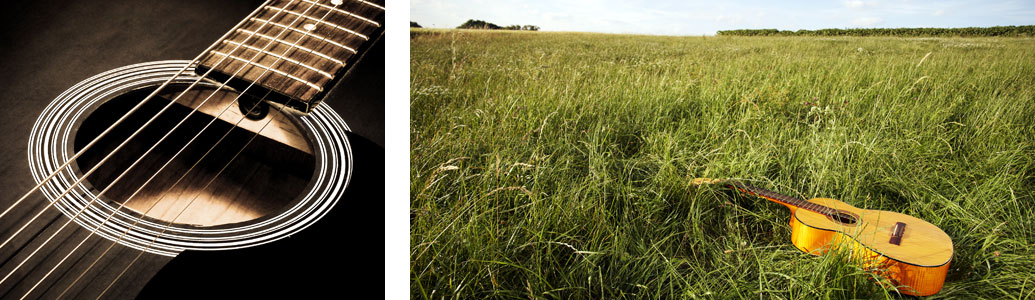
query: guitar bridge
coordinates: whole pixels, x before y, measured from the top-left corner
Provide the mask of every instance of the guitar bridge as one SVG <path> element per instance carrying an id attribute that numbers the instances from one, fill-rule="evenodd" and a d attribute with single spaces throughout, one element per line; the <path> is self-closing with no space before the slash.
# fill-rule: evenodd
<path id="1" fill-rule="evenodd" d="M 901 240 L 903 236 L 906 224 L 902 222 L 896 222 L 892 230 L 892 234 L 889 243 L 896 245 L 901 245 Z"/>

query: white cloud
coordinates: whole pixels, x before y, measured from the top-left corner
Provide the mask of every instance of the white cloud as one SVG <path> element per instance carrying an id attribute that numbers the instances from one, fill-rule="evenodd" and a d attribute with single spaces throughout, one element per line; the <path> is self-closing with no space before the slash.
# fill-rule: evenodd
<path id="1" fill-rule="evenodd" d="M 851 0 L 847 0 L 843 2 L 845 6 L 850 8 L 854 8 L 873 7 L 877 5 L 877 2 L 873 1 Z"/>
<path id="2" fill-rule="evenodd" d="M 737 14 L 733 15 L 719 15 L 714 18 L 716 22 L 732 24 L 738 24 L 742 23 L 745 19 L 743 15 Z"/>
<path id="3" fill-rule="evenodd" d="M 873 27 L 871 26 L 877 25 L 883 22 L 883 19 L 876 17 L 861 17 L 853 20 L 853 24 L 857 26 L 866 27 Z"/>
<path id="4" fill-rule="evenodd" d="M 934 12 L 931 14 L 934 16 L 940 16 L 944 15 L 945 11 L 943 10 L 938 10 Z"/>

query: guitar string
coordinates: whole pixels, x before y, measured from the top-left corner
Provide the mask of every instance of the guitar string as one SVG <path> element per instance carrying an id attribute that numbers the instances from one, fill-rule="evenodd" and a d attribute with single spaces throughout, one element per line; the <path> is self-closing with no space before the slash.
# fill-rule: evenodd
<path id="1" fill-rule="evenodd" d="M 218 117 L 213 119 L 200 131 L 199 131 L 197 135 L 193 138 L 185 145 L 181 148 L 179 152 L 167 161 L 166 164 L 153 175 L 148 180 L 148 181 L 143 184 L 134 194 L 130 196 L 130 199 L 128 199 L 124 202 L 114 211 L 113 212 L 111 216 L 110 216 L 95 229 L 91 231 L 90 235 L 86 237 L 83 241 L 70 252 L 60 261 L 52 268 L 50 272 L 47 273 L 44 277 L 39 280 L 33 288 L 34 290 L 36 286 L 37 286 L 50 275 L 50 273 L 54 270 L 66 259 L 84 243 L 85 243 L 86 239 L 89 239 L 99 228 L 103 227 L 103 223 L 104 224 L 116 213 L 138 193 L 152 180 L 156 177 L 158 173 L 159 173 L 177 156 L 195 140 L 199 136 L 219 117 L 217 116 Z M 121 175 L 113 182 L 109 184 L 108 188 L 107 188 L 99 194 L 94 197 L 88 205 L 92 204 L 99 197 L 105 192 L 113 186 L 114 186 L 116 182 L 120 179 L 127 173 L 128 173 L 128 170 Z M 235 104 L 244 93 L 243 91 L 237 98 L 226 107 L 223 110 L 220 114 L 220 116 L 228 109 L 233 106 L 234 102 Z M 245 90 L 245 92 L 251 88 L 255 83 L 253 81 Z M 259 78 L 261 78 L 269 71 L 268 70 L 264 71 L 263 72 L 263 73 L 259 75 Z M 219 142 L 217 142 L 215 146 L 214 144 L 209 150 L 210 153 L 216 146 L 217 146 Z M 85 205 L 83 209 L 81 211 L 71 218 L 74 219 L 77 217 L 79 213 L 86 209 Z M 261 52 L 258 52 L 253 59 L 258 57 L 261 56 Z M 275 65 L 279 63 L 279 59 L 272 64 Z M 311 5 L 305 12 L 308 12 L 312 7 Z M 70 220 L 63 225 L 65 225 L 69 224 L 72 221 Z M 27 296 L 29 292 L 30 294 L 32 290 L 31 288 L 28 293 L 27 291 L 26 296 Z M 131 168 L 137 164 L 135 163 L 128 168 Z M 288 53 L 288 52 L 293 49 L 289 49 L 284 53 Z M 268 46 L 273 43 L 272 42 L 271 40 L 271 42 L 266 45 Z M 41 245 L 37 250 L 38 251 L 41 247 L 42 249 L 43 245 Z M 226 134 L 229 134 L 229 130 L 223 137 L 225 138 Z M 50 237 L 52 238 L 57 234 L 56 232 L 55 234 Z M 292 22 L 292 27 L 295 23 L 296 22 Z M 213 92 L 213 94 L 208 97 L 210 97 L 215 94 Z M 48 242 L 44 242 L 44 246 L 45 245 Z M 296 18 L 295 21 L 296 21 L 300 18 Z M 65 227 L 63 226 L 62 227 L 59 231 Z M 26 261 L 30 258 L 26 258 L 25 261 Z M 143 154 L 146 156 L 148 153 Z M 237 76 L 236 72 L 234 75 Z M 250 108 L 249 112 L 249 114 L 251 110 Z M 219 140 L 222 141 L 222 138 Z M 0 280 L 1 283 L 3 281 L 1 280 Z M 265 46 L 263 50 L 265 50 Z M 150 148 L 148 152 L 150 152 Z M 139 161 L 140 159 L 138 159 L 138 163 Z M 258 104 L 257 102 L 256 107 Z M 200 163 L 200 159 L 199 162 L 197 163 Z M 46 240 L 49 241 L 50 239 Z M 280 36 L 277 37 L 280 38 Z M 35 252 L 32 253 L 35 254 Z M 253 108 L 254 110 L 254 105 Z M 238 123 L 240 122 L 239 120 Z M 236 128 L 236 123 L 235 126 Z M 161 142 L 160 140 L 159 143 Z M 154 148 L 153 146 L 152 149 Z M 142 159 L 143 157 L 140 158 Z M 31 254 L 30 257 L 31 259 Z"/>
<path id="2" fill-rule="evenodd" d="M 40 282 L 44 279 L 46 279 L 46 275 L 45 278 L 41 278 L 39 282 L 38 281 L 36 285 L 37 286 L 34 286 L 33 289 L 36 289 L 34 288 L 37 287 L 39 283 Z M 69 255 L 68 253 L 67 256 L 64 258 L 68 258 L 66 257 L 70 256 L 71 253 L 69 251 Z M 103 223 L 104 224 L 106 222 L 107 222 L 107 218 L 105 222 L 102 222 L 101 225 L 101 227 Z M 65 260 L 62 260 L 62 261 L 57 264 L 59 264 Z M 56 269 L 57 267 L 58 266 L 53 267 Z M 279 61 L 275 62 L 274 63 L 274 64 L 278 62 Z M 91 236 L 93 234 L 91 231 Z M 53 271 L 55 269 L 52 269 L 52 273 Z M 74 251 L 75 251 L 75 249 L 71 250 Z M 31 293 L 31 290 L 28 292 Z M 98 226 L 98 230 L 99 228 L 100 226 Z M 225 108 L 224 113 L 226 110 Z M 50 273 L 49 271 L 48 276 Z M 27 292 L 26 297 L 28 294 Z M 160 172 L 160 171 L 161 170 L 157 171 Z M 122 206 L 118 207 L 121 208 L 121 207 Z M 75 284 L 75 282 L 72 283 Z M 214 145 L 213 148 L 215 147 Z M 146 182 L 145 185 L 147 184 Z M 299 40 L 301 40 L 300 38 Z M 224 137 L 226 137 L 225 135 Z M 192 139 L 191 141 L 193 141 Z M 184 147 L 186 147 L 185 145 Z M 89 238 L 88 236 L 87 238 Z M 89 271 L 88 269 L 87 271 Z M 306 11 L 307 11 L 307 10 L 306 9 Z M 328 12 L 329 14 L 329 11 Z M 326 17 L 326 16 L 325 15 L 325 17 Z M 290 52 L 290 49 L 289 50 Z M 265 73 L 265 72 L 264 71 L 264 73 Z M 235 100 L 236 102 L 236 99 Z M 228 108 L 229 108 L 229 107 L 228 106 Z M 254 107 L 253 106 L 253 108 L 254 108 Z M 250 110 L 249 111 L 250 113 Z M 221 116 L 221 113 L 220 114 Z M 242 120 L 243 120 L 243 119 L 242 118 Z M 207 129 L 207 126 L 206 127 Z M 265 127 L 265 126 L 264 125 L 264 127 Z M 203 130 L 204 130 L 204 129 L 203 128 Z M 229 133 L 229 132 L 228 131 L 228 133 Z M 200 134 L 200 133 L 199 132 L 199 134 Z M 220 140 L 221 142 L 221 139 Z M 217 143 L 218 143 L 218 142 L 217 141 Z M 211 152 L 211 149 L 210 150 Z M 145 155 L 146 155 L 146 154 L 145 153 Z M 203 156 L 203 158 L 204 158 L 204 157 Z M 200 161 L 199 160 L 199 162 L 200 162 Z M 167 163 L 168 165 L 168 162 Z M 189 173 L 189 170 L 188 171 Z M 153 179 L 153 176 L 152 177 Z M 143 186 L 142 187 L 143 189 Z M 138 190 L 139 192 L 139 189 Z M 136 195 L 136 192 L 135 193 Z M 152 205 L 152 207 L 153 207 L 153 206 Z M 117 208 L 117 210 L 118 210 L 118 209 Z M 181 213 L 182 213 L 182 212 L 181 211 Z M 114 216 L 114 213 L 113 214 Z M 139 221 L 139 220 L 138 219 L 138 221 Z M 136 224 L 136 223 L 135 222 L 135 224 Z M 84 241 L 85 243 L 85 240 Z M 82 245 L 82 242 L 81 243 Z M 78 249 L 78 246 L 77 247 Z M 107 252 L 107 251 L 106 250 L 106 252 Z M 99 258 L 98 259 L 99 261 Z M 96 261 L 95 260 L 95 262 L 96 262 Z M 77 280 L 78 280 L 78 279 L 77 278 Z M 70 287 L 69 286 L 69 288 L 70 288 Z M 67 289 L 66 290 L 67 292 Z"/>
<path id="3" fill-rule="evenodd" d="M 215 119 L 216 120 L 225 113 L 233 106 L 228 106 L 221 111 L 216 117 L 209 121 L 202 130 L 198 132 L 194 138 L 191 138 L 189 142 L 182 147 L 168 160 L 156 171 L 154 173 L 150 178 L 133 193 L 114 210 L 111 215 L 110 215 L 98 224 L 97 228 L 90 230 L 90 234 L 88 235 L 74 247 L 70 250 L 68 252 L 65 256 L 52 267 L 50 271 L 49 271 L 41 277 L 36 282 L 22 297 L 22 300 L 29 296 L 36 287 L 45 280 L 66 260 L 82 246 L 102 227 L 124 206 L 135 197 L 137 196 L 137 193 L 144 189 L 144 187 L 162 171 L 166 169 L 173 160 L 177 156 L 185 150 L 192 143 L 201 136 L 201 133 L 207 128 L 214 123 Z M 191 166 L 190 169 L 194 169 L 210 152 L 218 146 L 220 142 L 221 142 L 229 136 L 230 132 L 235 128 L 244 120 L 246 115 L 251 113 L 257 108 L 258 108 L 261 101 L 265 99 L 272 91 L 266 92 L 266 94 L 260 101 L 253 104 L 252 108 L 248 109 L 247 113 L 242 116 L 229 130 L 223 134 L 223 137 L 220 137 L 218 141 L 216 141 L 214 145 L 208 149 L 202 157 L 198 159 L 198 162 L 195 162 L 194 166 Z M 191 170 L 187 170 L 179 179 L 183 179 Z M 152 209 L 157 202 L 161 202 L 161 198 L 157 200 L 152 205 Z M 151 210 L 149 209 L 143 214 L 146 215 Z M 89 268 L 88 266 L 87 271 L 94 265 L 92 263 Z M 178 181 L 172 185 L 175 186 L 180 180 L 176 180 Z M 240 98 L 240 94 L 234 99 Z M 74 280 L 71 284 L 75 284 Z M 67 287 L 71 289 L 71 286 Z M 172 187 L 169 188 L 172 189 Z M 98 259 L 99 262 L 99 256 Z M 96 263 L 96 261 L 93 262 Z"/>
<path id="4" fill-rule="evenodd" d="M 137 166 L 138 161 L 139 162 L 159 144 L 171 135 L 170 134 L 199 109 L 218 91 L 227 85 L 231 81 L 228 79 L 224 84 L 215 89 L 199 106 L 192 111 L 178 123 L 149 149 L 128 168 L 114 181 L 105 190 L 98 193 L 96 197 L 87 204 L 77 213 L 69 218 L 61 228 L 62 230 L 70 222 L 76 219 L 79 215 L 97 200 L 100 196 L 103 193 L 113 186 L 133 167 Z M 118 151 L 120 147 L 125 145 L 141 131 L 139 128 L 135 133 L 120 144 L 119 147 L 114 150 L 103 159 L 97 162 L 97 166 L 95 166 L 81 178 L 69 187 L 56 198 L 58 200 L 62 199 L 70 191 L 95 171 Z M 15 237 L 23 231 L 42 214 L 47 212 L 48 209 L 55 205 L 58 201 L 54 201 L 41 209 L 17 231 L 15 232 L 2 243 L 0 243 L 0 247 L 2 247 L 11 241 Z M 28 260 L 32 258 L 37 251 L 48 243 L 48 242 L 61 231 L 60 229 L 46 241 L 39 245 L 36 249 L 29 254 L 29 256 L 0 280 L 0 284 L 7 280 L 10 276 L 25 264 Z M 191 89 L 193 89 L 201 79 L 192 84 L 169 103 L 166 108 L 167 109 L 172 106 L 173 103 Z M 160 112 L 150 119 L 142 128 L 155 119 L 160 115 Z M 232 75 L 235 76 L 242 69 L 246 68 L 247 64 Z M 265 46 L 268 47 L 272 40 Z M 233 106 L 233 102 L 231 102 L 229 106 Z M 253 60 L 259 56 L 257 55 Z M 289 4 L 293 2 L 292 0 Z"/>
<path id="5" fill-rule="evenodd" d="M 138 253 L 130 263 L 120 271 L 120 273 L 115 277 L 95 299 L 100 299 L 143 255 L 146 251 L 138 251 Z M 164 226 L 163 230 L 151 240 L 146 247 L 150 248 L 163 233 L 181 216 L 200 195 L 200 190 L 175 217 Z M 232 157 L 230 161 L 219 170 L 206 184 L 201 190 L 206 188 L 229 166 L 231 162 L 239 156 L 243 151 L 258 135 L 257 132 L 243 147 Z M 112 243 L 93 263 L 95 264 L 102 257 L 108 253 L 118 241 Z M 259 130 L 260 132 L 273 121 L 271 119 Z M 90 270 L 88 267 L 77 279 L 77 280 Z M 128 230 L 119 238 L 121 239 L 128 231 Z M 141 217 L 136 220 L 138 222 L 143 218 Z M 278 111 L 283 111 L 278 106 Z M 73 286 L 70 285 L 66 291 Z M 155 206 L 153 205 L 148 211 Z M 60 295 L 57 299 L 61 299 Z M 93 264 L 90 265 L 92 269 Z"/>
<path id="6" fill-rule="evenodd" d="M 150 248 L 164 232 L 168 230 L 172 225 L 197 199 L 201 195 L 201 191 L 205 190 L 229 165 L 229 161 L 223 168 L 214 175 L 184 207 L 173 219 L 167 222 L 161 232 L 154 236 L 145 248 Z M 100 299 L 142 256 L 145 251 L 140 251 L 134 259 L 126 266 L 122 270 L 97 297 L 96 299 Z M 231 161 L 241 154 L 244 150 L 258 134 L 257 132 L 234 156 Z M 320 19 L 321 22 L 332 12 L 329 10 Z M 336 8 L 342 3 L 339 1 L 331 1 Z M 296 44 L 307 36 L 303 35 L 295 42 Z M 263 129 L 272 121 L 272 117 L 263 127 Z M 110 246 L 102 255 L 106 254 L 111 248 Z M 137 221 L 143 218 L 142 215 Z"/>
<path id="7" fill-rule="evenodd" d="M 95 266 L 98 261 L 102 258 L 134 227 L 163 199 L 164 199 L 168 192 L 174 188 L 207 156 L 235 127 L 245 119 L 241 118 L 235 126 L 230 128 L 226 134 L 222 137 L 193 165 L 176 180 L 170 187 L 166 189 L 166 193 L 162 193 L 162 196 L 157 201 L 153 202 L 149 208 L 142 214 L 120 235 L 118 239 L 112 242 L 107 249 L 103 252 L 64 290 L 62 292 L 57 298 L 61 298 L 66 293 L 87 273 Z M 199 190 L 199 194 L 195 196 L 173 220 L 166 224 L 168 226 L 177 219 L 186 211 L 202 191 L 208 187 L 218 176 L 223 171 L 221 171 L 214 175 L 206 185 Z M 248 142 L 239 150 L 238 154 L 224 165 L 223 170 L 225 170 L 232 162 L 247 146 L 253 140 L 264 130 L 273 119 L 272 116 L 269 121 L 266 122 L 260 130 L 256 132 Z M 113 213 L 92 231 L 90 235 L 88 236 L 78 245 L 71 251 L 74 252 L 81 245 L 110 219 L 115 213 Z M 150 178 L 127 199 L 123 204 L 127 203 L 153 179 L 161 169 L 160 169 Z M 39 285 L 52 272 L 57 268 L 56 264 L 36 285 Z M 153 239 L 147 247 L 150 247 L 156 241 L 159 236 L 169 228 L 167 227 Z M 295 44 L 302 41 L 306 36 L 304 35 L 299 37 Z M 292 50 L 296 50 L 293 48 L 289 48 L 284 53 L 285 56 Z M 279 58 L 271 64 L 274 65 L 281 63 Z M 321 21 L 329 15 L 330 11 L 329 11 L 319 20 Z M 67 257 L 71 255 L 71 252 L 58 263 L 59 264 L 64 261 Z M 259 75 L 259 79 L 269 71 L 267 70 Z M 289 99 L 285 105 L 290 104 L 293 99 Z M 113 285 L 118 279 L 118 276 L 109 286 Z M 142 250 L 138 255 L 139 258 L 144 252 Z M 255 82 L 252 82 L 246 90 L 252 86 Z M 279 111 L 283 112 L 282 108 L 276 107 Z M 303 14 L 307 13 L 310 10 L 308 9 L 303 12 Z M 23 296 L 23 298 L 31 292 L 31 290 Z M 115 210 L 118 211 L 123 206 L 121 206 Z M 132 264 L 132 263 L 125 268 L 128 269 Z M 295 24 L 292 21 L 292 26 Z M 302 18 L 296 18 L 297 20 Z"/>
<path id="8" fill-rule="evenodd" d="M 80 183 L 88 176 L 94 171 L 102 164 L 106 161 L 117 151 L 138 133 L 139 133 L 142 128 L 145 127 L 159 115 L 163 112 L 161 111 L 147 123 L 146 123 L 132 135 L 128 138 L 124 142 L 101 161 L 92 169 L 88 172 L 79 180 L 73 183 L 73 187 L 71 187 L 60 195 L 57 199 L 61 199 L 69 192 L 74 188 L 74 186 Z M 230 81 L 229 79 L 211 93 L 208 98 L 207 98 L 193 110 L 182 120 L 168 133 L 146 152 L 132 165 L 128 168 L 132 168 L 134 166 L 145 156 L 167 137 L 173 131 L 181 124 L 191 115 L 195 112 L 209 100 L 213 95 L 224 87 Z M 17 231 L 13 235 L 0 245 L 1 248 L 8 243 L 18 234 L 22 231 L 30 224 L 38 218 L 43 213 L 50 207 L 54 205 L 57 201 L 51 203 L 45 207 L 30 220 Z M 2 279 L 0 279 L 0 285 L 5 281 L 19 268 L 30 258 L 52 239 L 61 229 L 57 232 L 49 238 L 38 248 L 34 251 L 13 270 L 6 276 Z M 171 101 L 166 107 L 167 108 L 178 99 L 188 92 L 201 80 L 209 74 L 213 70 L 209 70 L 200 78 L 191 85 L 178 96 Z M 102 193 L 97 195 L 96 197 L 83 207 L 83 210 L 81 210 L 68 221 L 63 225 L 66 225 L 76 218 L 79 214 L 95 201 L 96 201 L 99 196 L 103 194 L 103 190 Z M 246 63 L 245 66 L 240 69 L 234 74 L 231 76 L 236 76 L 240 71 L 246 69 L 248 65 Z M 225 57 L 215 64 L 217 66 L 225 59 Z M 115 185 L 113 184 L 119 180 L 116 178 L 116 181 L 111 183 L 108 188 Z M 124 173 L 118 177 L 120 178 L 130 170 L 127 169 Z M 254 34 L 245 38 L 245 42 L 254 35 Z M 295 2 L 293 0 L 286 3 L 289 5 Z M 271 18 L 275 18 L 279 12 L 274 14 Z M 262 24 L 257 30 L 262 28 L 266 24 Z M 273 41 L 271 40 L 266 46 L 271 45 Z M 176 78 L 174 77 L 166 82 L 170 82 Z M 260 52 L 252 59 L 259 57 Z M 239 48 L 239 47 L 229 52 L 232 53 Z M 234 102 L 231 102 L 229 107 L 233 105 Z M 65 226 L 60 227 L 63 229 Z M 188 67 L 191 65 L 189 63 Z M 196 63 L 192 62 L 191 64 Z M 284 7 L 287 8 L 287 6 Z M 230 31 L 233 32 L 233 30 Z"/>
<path id="9" fill-rule="evenodd" d="M 100 260 L 102 258 L 128 233 L 130 229 L 136 225 L 139 221 L 143 219 L 143 217 L 140 217 L 132 224 L 115 240 L 89 265 L 88 265 L 86 269 L 77 276 L 62 292 L 56 299 L 60 299 L 73 287 L 74 287 L 76 283 L 96 265 Z M 167 191 L 171 190 L 177 186 L 186 176 L 195 167 L 216 147 L 212 147 L 193 165 L 177 179 L 177 181 L 172 184 L 167 190 Z M 158 205 L 156 204 L 160 202 L 164 199 L 165 193 L 163 193 L 161 197 L 156 201 L 155 201 L 140 215 L 145 216 L 152 211 L 151 210 Z M 229 130 L 227 133 L 216 142 L 217 146 L 229 133 Z M 257 136 L 265 127 L 265 125 L 256 132 Z M 251 108 L 249 112 L 257 106 L 258 106 L 258 103 Z M 234 160 L 232 159 L 226 163 L 229 165 Z M 50 272 L 53 272 L 57 267 L 56 265 Z M 243 119 L 238 121 L 238 125 Z M 284 112 L 279 108 L 277 109 L 282 112 Z M 102 224 L 107 221 L 107 218 Z M 94 233 L 96 230 L 94 228 Z M 91 236 L 93 233 L 91 231 Z M 90 237 L 88 235 L 87 239 Z M 77 248 L 79 247 L 77 244 Z M 272 116 L 271 119 L 272 122 Z"/>
<path id="10" fill-rule="evenodd" d="M 759 197 L 775 200 L 782 203 L 786 203 L 793 206 L 818 213 L 827 216 L 833 216 L 837 210 L 833 209 L 820 204 L 810 202 L 806 200 L 793 197 L 774 192 L 767 189 L 757 187 L 737 181 L 731 180 L 727 183 L 736 189 L 739 189 L 749 194 Z M 793 203 L 788 200 L 794 200 Z"/>
<path id="11" fill-rule="evenodd" d="M 82 148 L 50 174 L 43 179 L 36 185 L 20 197 L 1 213 L 0 211 L 0 220 L 14 208 L 52 179 L 58 174 L 89 149 L 93 147 L 97 142 L 125 120 L 131 114 L 135 112 L 187 70 L 201 59 L 210 51 L 220 44 L 219 42 L 231 35 L 235 31 L 231 30 L 225 34 L 215 43 L 211 45 L 199 55 L 173 75 L 170 79 L 162 83 L 159 87 L 126 113 Z M 247 22 L 248 18 L 246 18 L 233 27 L 238 28 L 242 25 Z M 199 81 L 207 75 L 203 75 L 197 80 Z M 268 3 L 273 0 L 267 0 Z"/>
<path id="12" fill-rule="evenodd" d="M 723 180 L 713 181 L 713 183 L 719 182 L 724 183 L 729 187 L 751 196 L 754 196 L 804 209 L 825 215 L 831 216 L 834 210 L 823 205 L 810 202 L 806 200 L 795 197 L 789 196 L 766 189 L 753 186 L 735 179 L 725 179 Z"/>
<path id="13" fill-rule="evenodd" d="M 54 199 L 62 199 L 89 176 L 103 165 L 109 159 L 132 139 L 141 132 L 163 113 L 169 108 L 187 92 L 192 89 L 215 69 L 214 67 L 203 74 L 196 80 L 187 87 L 184 91 L 174 98 L 164 107 L 157 113 L 141 126 L 108 154 L 96 165 L 88 171 Z M 58 201 L 53 201 L 44 207 L 21 227 L 7 238 L 4 242 L 0 243 L 0 248 L 4 247 L 26 228 L 43 214 Z M 11 205 L 4 213 L 6 213 L 14 208 L 37 188 L 24 195 L 23 197 Z M 76 158 L 85 152 L 86 149 L 82 149 L 72 158 L 65 162 L 62 167 L 66 167 Z M 206 102 L 202 102 L 187 115 L 187 118 L 200 108 Z M 176 77 L 167 80 L 160 88 L 173 81 Z M 226 60 L 226 56 L 214 65 L 216 66 Z M 114 124 L 105 131 L 112 131 L 117 124 Z M 56 174 L 61 171 L 60 169 L 47 178 L 54 178 Z M 226 81 L 225 83 L 216 89 L 216 92 L 226 86 Z M 186 66 L 188 67 L 198 62 L 197 59 Z M 127 118 L 132 112 L 127 112 L 122 118 Z M 96 137 L 91 143 L 99 141 L 100 137 Z M 148 98 L 141 102 L 138 106 L 152 97 L 148 95 Z M 253 34 L 244 39 L 247 40 L 253 36 Z M 151 94 L 155 95 L 160 91 L 156 91 Z M 183 72 L 174 75 L 178 76 Z M 218 45 L 218 42 L 212 45 Z M 39 183 L 40 186 L 45 183 Z"/>

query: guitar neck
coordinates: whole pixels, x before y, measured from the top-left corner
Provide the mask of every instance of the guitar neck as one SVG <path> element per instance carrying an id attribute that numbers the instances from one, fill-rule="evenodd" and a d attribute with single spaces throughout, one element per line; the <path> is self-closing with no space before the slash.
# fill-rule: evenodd
<path id="1" fill-rule="evenodd" d="M 724 182 L 731 187 L 745 193 L 756 196 L 778 203 L 827 215 L 831 215 L 837 212 L 834 209 L 798 198 L 782 194 L 737 181 L 730 180 Z"/>
<path id="2" fill-rule="evenodd" d="M 211 70 L 209 77 L 219 81 L 229 81 L 228 85 L 240 91 L 247 90 L 247 94 L 262 96 L 269 92 L 268 100 L 286 105 L 303 113 L 309 113 L 327 92 L 383 33 L 384 11 L 384 0 L 270 0 L 258 8 L 200 58 L 196 72 L 203 74 Z"/>

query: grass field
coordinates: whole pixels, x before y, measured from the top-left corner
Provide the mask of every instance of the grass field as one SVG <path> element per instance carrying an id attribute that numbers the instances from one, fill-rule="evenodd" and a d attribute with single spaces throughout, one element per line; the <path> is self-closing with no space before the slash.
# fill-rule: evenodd
<path id="1" fill-rule="evenodd" d="M 954 240 L 955 254 L 943 291 L 929 298 L 1035 299 L 1035 187 L 1035 39 L 1008 38 L 674 37 L 564 33 L 419 30 L 411 32 L 411 159 L 410 290 L 416 299 L 520 299 L 901 298 L 895 291 L 880 288 L 858 264 L 839 255 L 809 256 L 790 245 L 789 213 L 783 206 L 716 187 L 697 188 L 688 184 L 693 177 L 736 178 L 797 197 L 833 197 L 862 208 L 896 211 L 924 219 L 943 229 Z"/>

